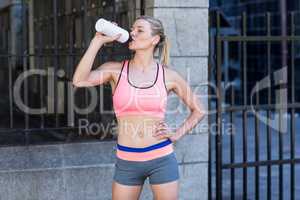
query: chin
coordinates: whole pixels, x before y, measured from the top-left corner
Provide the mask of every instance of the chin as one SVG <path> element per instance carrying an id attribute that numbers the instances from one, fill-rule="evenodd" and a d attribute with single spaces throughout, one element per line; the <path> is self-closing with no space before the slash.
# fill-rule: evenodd
<path id="1" fill-rule="evenodd" d="M 137 47 L 133 45 L 129 45 L 128 48 L 131 50 L 135 50 L 133 51 L 140 49 L 138 48 Z"/>
<path id="2" fill-rule="evenodd" d="M 147 49 L 147 48 L 139 46 L 134 45 L 130 45 L 128 46 L 129 50 L 137 51 L 138 50 L 143 50 Z"/>
<path id="3" fill-rule="evenodd" d="M 129 45 L 128 45 L 128 49 L 133 50 L 135 49 L 131 46 Z"/>
<path id="4" fill-rule="evenodd" d="M 133 51 L 137 49 L 134 48 L 129 46 L 128 48 L 129 50 L 133 50 Z"/>
<path id="5" fill-rule="evenodd" d="M 135 50 L 134 46 L 131 44 L 129 44 L 128 47 L 130 50 Z"/>

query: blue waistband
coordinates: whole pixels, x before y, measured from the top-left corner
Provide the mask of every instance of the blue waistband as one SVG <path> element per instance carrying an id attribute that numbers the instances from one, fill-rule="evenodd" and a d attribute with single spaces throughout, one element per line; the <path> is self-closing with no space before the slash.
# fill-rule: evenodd
<path id="1" fill-rule="evenodd" d="M 119 150 L 131 152 L 144 152 L 160 148 L 172 143 L 172 142 L 168 137 L 168 139 L 157 144 L 142 148 L 139 148 L 129 147 L 117 144 L 117 147 Z"/>

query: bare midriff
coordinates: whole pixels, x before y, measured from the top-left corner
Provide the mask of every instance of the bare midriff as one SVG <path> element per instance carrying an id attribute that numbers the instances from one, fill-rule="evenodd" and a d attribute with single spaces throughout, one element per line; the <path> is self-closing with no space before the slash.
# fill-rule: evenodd
<path id="1" fill-rule="evenodd" d="M 156 117 L 142 116 L 138 116 L 134 115 L 136 116 L 125 116 L 119 117 L 117 118 L 118 122 L 118 138 L 117 140 L 118 144 L 125 146 L 137 148 L 141 148 L 153 145 L 166 140 L 167 138 L 160 139 L 153 136 L 153 133 L 155 133 L 155 128 L 157 123 L 163 119 L 161 119 Z"/>

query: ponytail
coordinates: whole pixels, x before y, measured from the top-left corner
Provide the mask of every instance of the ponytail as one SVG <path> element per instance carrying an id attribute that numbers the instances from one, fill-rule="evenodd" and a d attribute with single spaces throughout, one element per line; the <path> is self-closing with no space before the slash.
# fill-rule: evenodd
<path id="1" fill-rule="evenodd" d="M 163 44 L 161 53 L 160 54 L 160 60 L 164 66 L 168 66 L 170 61 L 169 52 L 170 54 L 169 50 L 170 52 L 170 43 L 167 37 L 165 36 Z"/>

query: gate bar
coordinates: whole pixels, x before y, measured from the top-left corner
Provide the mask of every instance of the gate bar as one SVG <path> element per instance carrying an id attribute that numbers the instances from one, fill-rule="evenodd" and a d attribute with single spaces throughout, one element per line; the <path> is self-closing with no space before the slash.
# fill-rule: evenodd
<path id="1" fill-rule="evenodd" d="M 291 40 L 291 104 L 295 103 L 295 42 Z M 294 159 L 295 157 L 295 115 L 295 110 L 293 107 L 291 110 L 290 139 L 290 159 Z M 295 200 L 295 167 L 294 163 L 291 163 L 290 172 L 290 186 L 291 184 L 290 190 L 291 196 L 291 200 Z M 293 11 L 291 14 L 291 35 L 294 36 L 295 32 L 295 14 Z"/>
<path id="2" fill-rule="evenodd" d="M 217 124 L 216 129 L 217 127 L 216 136 L 216 153 L 215 151 L 216 157 L 216 199 L 218 200 L 222 200 L 222 125 L 221 127 L 222 119 L 222 100 L 221 81 L 222 77 L 221 66 L 222 63 L 221 58 L 222 55 L 221 50 L 222 41 L 219 36 L 220 24 L 220 14 L 218 10 L 217 15 L 217 90 L 219 95 L 217 97 L 217 121 L 216 119 Z"/>
<path id="3" fill-rule="evenodd" d="M 242 59 L 243 83 L 243 102 L 244 106 L 248 105 L 247 104 L 247 45 L 246 41 L 242 41 L 242 49 L 243 55 Z M 245 110 L 243 110 L 243 126 L 242 124 L 243 130 L 243 137 L 242 141 L 243 149 L 243 163 L 247 163 L 247 116 L 247 111 Z M 247 168 L 243 168 L 243 199 L 246 200 L 247 200 Z M 243 12 L 242 19 L 242 31 L 243 36 L 246 36 L 247 32 L 247 23 L 246 12 Z"/>

